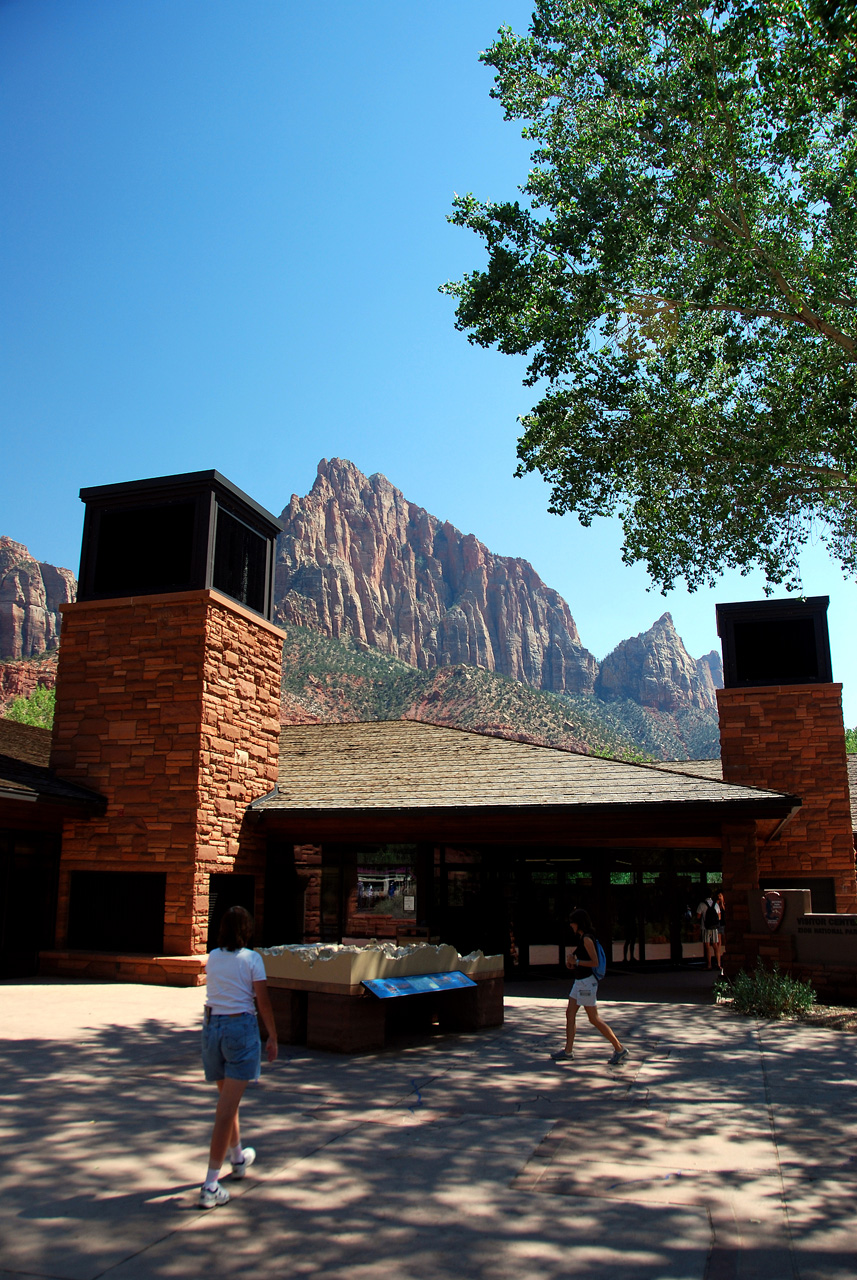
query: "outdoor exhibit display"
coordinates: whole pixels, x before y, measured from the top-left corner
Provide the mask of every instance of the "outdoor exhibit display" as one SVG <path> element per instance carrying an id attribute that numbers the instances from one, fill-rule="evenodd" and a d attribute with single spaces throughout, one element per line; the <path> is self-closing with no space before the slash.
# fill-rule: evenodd
<path id="1" fill-rule="evenodd" d="M 453 945 L 422 943 L 401 945 L 374 941 L 364 945 L 332 944 L 294 944 L 257 949 L 264 962 L 281 1043 L 306 1043 L 309 1047 L 351 1052 L 382 1047 L 391 1024 L 410 1030 L 439 1028 L 464 1031 L 503 1024 L 503 956 L 485 956 L 480 950 L 461 957 Z"/>

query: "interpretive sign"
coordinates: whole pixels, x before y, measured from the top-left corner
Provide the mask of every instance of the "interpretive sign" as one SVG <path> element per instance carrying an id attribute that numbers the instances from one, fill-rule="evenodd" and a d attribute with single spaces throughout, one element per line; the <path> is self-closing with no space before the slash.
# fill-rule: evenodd
<path id="1" fill-rule="evenodd" d="M 460 971 L 453 971 L 386 979 L 365 979 L 361 984 L 379 998 L 390 998 L 477 986 L 476 982 Z"/>

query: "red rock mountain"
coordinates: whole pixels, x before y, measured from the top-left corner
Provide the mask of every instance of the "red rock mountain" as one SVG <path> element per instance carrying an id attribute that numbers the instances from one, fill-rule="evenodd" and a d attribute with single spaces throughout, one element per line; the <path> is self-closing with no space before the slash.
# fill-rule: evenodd
<path id="1" fill-rule="evenodd" d="M 57 647 L 60 627 L 59 606 L 76 598 L 76 581 L 71 571 L 35 561 L 25 546 L 5 536 L 0 536 L 0 659 L 28 659 L 37 657 Z"/>
<path id="2" fill-rule="evenodd" d="M 681 707 L 716 708 L 715 688 L 722 687 L 722 667 L 720 656 L 713 651 L 697 661 L 691 658 L 676 631 L 671 615 L 667 612 L 646 632 L 620 643 L 601 663 L 595 685 L 595 692 L 604 702 L 628 698 L 646 707 L 672 712 Z"/>
<path id="3" fill-rule="evenodd" d="M 631 699 L 642 706 L 670 712 L 684 707 L 712 711 L 716 684 L 720 681 L 719 657 L 714 653 L 696 663 L 687 653 L 667 613 L 647 633 L 622 643 L 601 665 L 583 645 L 566 601 L 545 584 L 526 560 L 494 555 L 473 534 L 466 535 L 412 503 L 380 473 L 367 478 L 349 461 L 334 459 L 319 463 L 317 479 L 307 497 L 294 496 L 282 514 L 284 532 L 279 539 L 275 591 L 277 618 L 337 639 L 347 639 L 425 670 L 460 663 L 499 673 L 539 689 L 560 693 L 597 693 L 602 700 Z"/>

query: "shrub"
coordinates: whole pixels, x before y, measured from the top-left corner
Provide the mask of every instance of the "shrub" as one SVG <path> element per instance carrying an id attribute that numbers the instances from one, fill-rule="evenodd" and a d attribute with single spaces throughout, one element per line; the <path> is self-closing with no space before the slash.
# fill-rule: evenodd
<path id="1" fill-rule="evenodd" d="M 799 1016 L 810 1011 L 816 1000 L 816 994 L 810 982 L 797 980 L 786 974 L 780 973 L 776 963 L 771 970 L 765 968 L 761 959 L 757 959 L 755 972 L 738 971 L 733 980 L 721 979 L 715 984 L 714 993 L 717 1001 L 730 1000 L 737 1011 L 747 1015 L 774 1019 L 785 1017 Z"/>
<path id="2" fill-rule="evenodd" d="M 53 722 L 55 705 L 55 689 L 39 687 L 35 688 L 28 697 L 17 697 L 7 707 L 4 714 L 7 719 L 44 728 L 51 728 Z"/>

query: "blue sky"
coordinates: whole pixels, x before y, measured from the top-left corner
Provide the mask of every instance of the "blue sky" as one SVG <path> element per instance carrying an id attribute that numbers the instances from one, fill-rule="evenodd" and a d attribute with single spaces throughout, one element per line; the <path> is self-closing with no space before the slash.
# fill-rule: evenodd
<path id="1" fill-rule="evenodd" d="M 453 305 L 436 287 L 482 261 L 477 239 L 445 222 L 454 190 L 496 199 L 510 195 L 526 171 L 527 147 L 490 98 L 491 74 L 477 59 L 502 23 L 524 29 L 531 7 L 516 0 L 435 0 L 429 5 L 388 0 L 315 5 L 283 0 L 7 0 L 0 4 L 0 219 L 0 364 L 4 472 L 0 531 L 26 544 L 37 558 L 77 569 L 82 521 L 79 487 L 215 467 L 275 512 L 311 486 L 320 457 L 345 456 L 367 473 L 381 471 L 411 499 L 504 554 L 523 556 L 569 601 L 584 643 L 601 659 L 617 642 L 646 629 L 668 608 L 694 657 L 717 646 L 713 603 L 761 596 L 762 576 L 727 575 L 715 591 L 650 593 L 644 569 L 622 566 L 618 527 L 604 520 L 590 530 L 546 513 L 547 489 L 538 477 L 514 480 L 517 417 L 531 405 L 521 362 L 473 347 L 453 327 Z M 829 596 L 834 677 L 844 682 L 846 722 L 857 725 L 856 589 L 818 547 L 803 560 L 806 593 Z"/>

